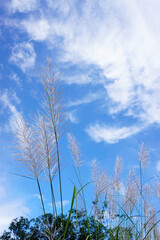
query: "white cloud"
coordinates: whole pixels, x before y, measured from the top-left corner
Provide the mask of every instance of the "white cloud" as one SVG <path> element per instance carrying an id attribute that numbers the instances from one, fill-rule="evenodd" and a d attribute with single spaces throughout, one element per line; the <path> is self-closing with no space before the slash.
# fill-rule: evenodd
<path id="1" fill-rule="evenodd" d="M 13 0 L 9 2 L 8 7 L 9 11 L 12 11 L 10 12 L 15 13 L 16 11 L 25 13 L 31 11 L 36 10 L 36 9 L 38 6 L 38 1 L 36 0 Z"/>
<path id="2" fill-rule="evenodd" d="M 0 207 L 0 230 L 1 234 L 5 229 L 6 231 L 8 227 L 12 220 L 25 214 L 29 214 L 30 210 L 26 207 L 25 208 L 24 203 L 23 201 L 18 199 L 19 200 L 12 200 L 12 202 L 10 202 L 6 203 L 6 202 L 1 204 Z"/>
<path id="3" fill-rule="evenodd" d="M 7 182 L 6 178 L 2 178 L 1 176 L 0 181 L 0 203 L 1 201 L 0 210 L 0 234 L 2 234 L 5 229 L 6 231 L 8 227 L 12 220 L 25 214 L 28 214 L 30 211 L 25 205 L 24 201 L 21 199 L 11 198 L 9 193 L 10 193 Z"/>
<path id="4" fill-rule="evenodd" d="M 67 112 L 67 115 L 70 121 L 75 124 L 79 123 L 79 121 L 76 115 L 75 116 L 75 111 L 69 111 L 71 112 Z"/>
<path id="5" fill-rule="evenodd" d="M 79 59 L 79 61 L 85 61 L 86 63 L 98 65 L 103 71 L 107 79 L 112 79 L 112 82 L 107 80 L 104 84 L 108 97 L 112 100 L 114 108 L 110 105 L 110 112 L 118 112 L 132 108 L 132 115 L 149 122 L 156 122 L 160 123 L 160 118 L 159 111 L 153 119 L 153 113 L 156 109 L 160 109 L 160 104 L 158 99 L 160 87 L 159 76 L 160 78 L 160 57 L 158 53 L 160 49 L 159 44 L 159 37 L 153 34 L 151 27 L 147 23 L 143 15 L 145 9 L 141 8 L 136 1 L 131 1 L 129 2 L 121 0 L 119 3 L 115 2 L 110 5 L 110 1 L 103 1 L 90 3 L 87 1 L 82 13 L 83 19 L 76 15 L 69 22 L 65 23 L 65 26 L 71 34 L 67 34 L 64 30 L 61 25 L 57 28 L 61 30 L 57 34 L 64 36 L 64 45 L 66 53 L 66 59 L 73 61 Z M 154 101 L 149 100 L 154 97 Z"/>
<path id="6" fill-rule="evenodd" d="M 46 0 L 46 2 L 49 8 L 53 10 L 56 10 L 62 14 L 64 15 L 62 16 L 67 16 L 69 13 L 71 9 L 71 6 L 73 6 L 72 4 L 72 0 L 69 0 L 65 1 L 67 0 L 54 1 L 54 2 L 51 0 Z"/>
<path id="7" fill-rule="evenodd" d="M 16 73 L 12 73 L 10 76 L 10 79 L 14 81 L 17 85 L 17 86 L 21 87 L 22 85 L 21 81 L 17 74 Z"/>
<path id="8" fill-rule="evenodd" d="M 25 42 L 14 45 L 10 59 L 10 63 L 11 62 L 21 68 L 24 72 L 29 68 L 33 67 L 35 63 L 36 58 L 36 54 L 34 50 L 33 44 Z"/>
<path id="9" fill-rule="evenodd" d="M 77 64 L 86 64 L 101 70 L 106 79 L 101 80 L 97 78 L 96 82 L 102 84 L 106 92 L 106 105 L 111 115 L 120 113 L 137 118 L 139 123 L 151 124 L 156 123 L 160 124 L 160 103 L 159 99 L 160 85 L 160 31 L 160 17 L 159 13 L 160 5 L 160 0 L 155 0 L 151 1 L 147 0 L 132 0 L 128 1 L 124 0 L 114 1 L 107 0 L 93 1 L 88 0 L 84 1 L 77 5 L 74 1 L 69 1 L 57 0 L 53 4 L 48 0 L 48 5 L 51 10 L 45 8 L 41 18 L 37 17 L 33 14 L 23 21 L 19 26 L 22 30 L 22 26 L 32 39 L 37 40 L 46 41 L 48 45 L 59 47 L 63 53 L 63 57 L 62 61 Z M 90 83 L 91 78 L 85 78 L 80 82 L 78 78 L 72 77 L 68 83 Z M 80 101 L 76 104 L 81 104 Z"/>
<path id="10" fill-rule="evenodd" d="M 48 36 L 51 32 L 50 28 L 50 24 L 48 23 L 47 19 L 43 18 L 37 19 L 33 18 L 32 18 L 25 20 L 19 25 L 23 28 L 28 32 L 33 40 L 42 41 L 46 39 L 47 39 Z"/>
<path id="11" fill-rule="evenodd" d="M 70 85 L 71 84 L 75 84 L 82 85 L 92 83 L 92 78 L 89 76 L 85 74 L 79 74 L 79 75 L 64 77 L 63 79 L 66 83 Z"/>
<path id="12" fill-rule="evenodd" d="M 120 128 L 116 127 L 102 126 L 98 124 L 94 124 L 96 125 L 92 125 L 87 128 L 86 131 L 95 142 L 100 142 L 104 141 L 108 143 L 114 143 L 118 142 L 118 141 L 126 138 L 136 134 L 142 130 L 142 127 L 132 126 L 128 127 L 124 127 Z"/>
<path id="13" fill-rule="evenodd" d="M 17 102 L 18 103 L 20 103 L 20 101 L 17 97 L 15 93 L 14 93 L 11 95 L 9 95 L 8 91 L 4 91 L 4 92 L 0 97 L 0 101 L 3 105 L 3 108 L 9 110 L 9 116 L 8 121 L 5 125 L 1 130 L 6 131 L 12 131 L 14 132 L 16 122 L 20 121 L 21 117 L 22 117 L 20 112 L 18 111 L 16 107 L 12 102 L 13 100 Z"/>
<path id="14" fill-rule="evenodd" d="M 41 200 L 41 198 L 40 194 L 33 194 L 33 197 L 37 198 Z M 44 201 L 44 197 L 43 195 L 43 199 Z"/>
<path id="15" fill-rule="evenodd" d="M 68 200 L 64 200 L 63 203 L 63 207 L 64 207 L 70 203 L 70 201 Z M 57 203 L 56 201 L 56 206 L 57 208 L 61 208 L 61 202 L 59 200 Z"/>
<path id="16" fill-rule="evenodd" d="M 103 1 L 87 1 L 83 7 L 81 17 L 76 13 L 62 26 L 60 21 L 57 24 L 57 35 L 60 35 L 64 37 L 64 46 L 66 53 L 66 60 L 75 61 L 84 61 L 89 64 L 94 64 L 100 67 L 103 71 L 107 79 L 112 79 L 112 83 L 107 81 L 103 84 L 109 97 L 113 101 L 113 106 L 118 105 L 114 110 L 111 104 L 110 111 L 118 112 L 132 108 L 132 114 L 135 115 L 141 119 L 150 122 L 156 122 L 160 123 L 160 116 L 159 112 L 156 114 L 155 109 L 160 109 L 159 97 L 160 85 L 160 56 L 158 53 L 160 49 L 159 43 L 160 33 L 157 37 L 158 32 L 153 32 L 153 29 L 158 29 L 158 25 L 160 28 L 160 20 L 157 24 L 154 15 L 159 15 L 156 8 L 159 6 L 158 1 L 154 1 L 150 4 L 148 0 L 147 4 L 143 1 L 145 7 L 137 1 L 126 1 L 122 0 L 117 2 Z M 151 22 L 148 26 L 149 20 L 146 19 L 149 14 Z M 153 119 L 153 111 L 156 115 Z M 154 97 L 154 101 L 149 100 Z M 153 15 L 154 22 L 151 20 Z M 150 11 L 150 6 L 151 5 L 152 11 Z"/>
<path id="17" fill-rule="evenodd" d="M 67 105 L 67 107 L 71 107 L 78 106 L 82 104 L 88 104 L 94 101 L 95 101 L 101 97 L 102 96 L 98 93 L 90 93 L 84 97 L 83 98 L 68 102 Z"/>

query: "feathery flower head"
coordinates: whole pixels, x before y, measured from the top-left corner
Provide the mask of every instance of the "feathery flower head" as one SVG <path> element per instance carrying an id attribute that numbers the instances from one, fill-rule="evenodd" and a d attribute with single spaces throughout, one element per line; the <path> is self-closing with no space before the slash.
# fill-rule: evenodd
<path id="1" fill-rule="evenodd" d="M 122 171 L 122 162 L 120 158 L 118 157 L 120 156 L 117 156 L 114 169 L 115 175 L 114 173 L 113 183 L 113 187 L 115 191 L 118 191 L 120 188 L 120 174 Z"/>
<path id="2" fill-rule="evenodd" d="M 132 211 L 135 205 L 138 200 L 138 194 L 139 192 L 138 187 L 136 183 L 135 176 L 135 172 L 134 170 L 130 170 L 126 184 L 125 199 L 125 208 L 127 212 Z"/>
<path id="3" fill-rule="evenodd" d="M 106 190 L 107 186 L 108 180 L 106 173 L 104 171 L 100 171 L 98 164 L 96 159 L 93 159 L 91 163 L 91 178 L 94 183 L 96 189 L 95 190 L 96 197 L 99 198 L 104 194 L 106 193 L 107 189 Z"/>
<path id="4" fill-rule="evenodd" d="M 143 142 L 140 147 L 139 156 L 139 161 L 140 161 L 143 168 L 147 168 L 149 164 L 148 155 L 148 153 L 149 155 L 148 150 L 145 144 L 143 143 L 145 142 Z"/>
<path id="5" fill-rule="evenodd" d="M 41 172 L 41 161 L 38 150 L 39 150 L 39 146 L 37 143 L 37 139 L 35 133 L 31 127 L 29 127 L 29 124 L 21 117 L 17 123 L 15 125 L 15 133 L 14 138 L 15 136 L 15 142 L 16 146 L 15 147 L 16 151 L 15 155 L 19 157 L 15 160 L 19 163 L 23 165 L 26 169 L 28 171 L 35 177 L 37 177 Z"/>
<path id="6" fill-rule="evenodd" d="M 42 106 L 45 112 L 44 116 L 46 121 L 48 122 L 48 126 L 50 126 L 50 129 L 54 134 L 57 139 L 65 133 L 66 129 L 67 122 L 67 118 L 66 113 L 64 109 L 64 105 L 62 101 L 62 88 L 60 78 L 60 73 L 58 72 L 56 67 L 54 63 L 50 65 L 49 58 L 47 62 L 47 67 L 43 67 L 41 75 L 42 81 L 43 86 L 45 91 L 44 96 L 44 103 Z"/>
<path id="7" fill-rule="evenodd" d="M 83 165 L 83 160 L 81 158 L 81 154 L 79 144 L 76 140 L 74 136 L 72 134 L 68 133 L 67 135 L 69 146 L 69 148 L 71 151 L 74 161 L 75 164 L 78 168 Z"/>

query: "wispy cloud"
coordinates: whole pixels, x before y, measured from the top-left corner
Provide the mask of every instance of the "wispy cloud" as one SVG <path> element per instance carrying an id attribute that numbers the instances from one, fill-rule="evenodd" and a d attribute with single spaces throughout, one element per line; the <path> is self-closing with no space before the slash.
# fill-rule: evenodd
<path id="1" fill-rule="evenodd" d="M 0 233 L 1 235 L 4 230 L 8 230 L 7 229 L 12 220 L 25 214 L 27 214 L 31 211 L 25 206 L 25 204 L 24 200 L 17 198 L 19 199 L 14 198 L 10 198 L 9 194 L 9 190 L 7 185 L 7 181 L 6 178 L 2 178 L 1 176 L 0 181 L 0 203 L 1 201 L 0 210 Z M 9 200 L 11 199 L 11 201 Z"/>
<path id="2" fill-rule="evenodd" d="M 133 126 L 127 127 L 120 127 L 122 128 L 114 127 L 104 126 L 97 124 L 93 125 L 92 125 L 87 128 L 86 127 L 86 131 L 92 139 L 96 142 L 100 142 L 104 141 L 108 143 L 114 143 L 118 142 L 118 141 L 126 138 L 136 134 L 140 132 L 142 129 L 142 127 Z"/>
<path id="3" fill-rule="evenodd" d="M 16 73 L 12 73 L 9 77 L 10 79 L 14 81 L 17 85 L 17 86 L 21 88 L 22 87 L 22 83 L 20 79 Z"/>
<path id="4" fill-rule="evenodd" d="M 15 45 L 12 50 L 12 53 L 10 58 L 10 62 L 16 65 L 21 68 L 24 72 L 29 68 L 33 67 L 35 63 L 36 58 L 36 54 L 34 49 L 33 44 L 27 42 L 23 42 Z"/>
<path id="5" fill-rule="evenodd" d="M 158 11 L 160 7 L 160 0 L 154 0 L 151 2 L 143 0 L 140 2 L 137 0 L 125 1 L 127 0 L 111 1 L 107 0 L 93 1 L 83 1 L 79 4 L 73 1 L 56 0 L 53 5 L 51 0 L 47 0 L 48 7 L 42 9 L 38 15 L 33 12 L 22 20 L 20 24 L 17 20 L 16 26 L 27 33 L 31 39 L 39 41 L 46 41 L 49 47 L 57 46 L 56 48 L 63 52 L 62 62 L 70 62 L 70 64 L 81 64 L 98 68 L 106 78 L 102 80 L 97 78 L 97 83 L 101 84 L 107 94 L 103 101 L 111 103 L 107 105 L 110 114 L 125 114 L 125 116 L 136 118 L 140 123 L 144 123 L 149 125 L 155 123 L 160 124 L 160 104 L 159 100 L 160 84 L 159 77 L 160 79 L 160 47 L 159 43 L 160 39 L 160 16 Z M 69 84 L 74 83 L 82 84 L 91 83 L 91 78 L 84 77 L 81 82 L 77 77 L 72 77 L 68 82 Z M 70 103 L 71 107 L 82 103 L 79 100 L 74 103 Z"/>
<path id="6" fill-rule="evenodd" d="M 36 0 L 24 0 L 26 1 L 20 0 L 11 0 L 8 5 L 9 12 L 10 10 L 13 13 L 17 12 L 16 11 L 25 13 L 31 11 L 35 10 L 36 9 L 38 5 L 38 1 Z"/>
<path id="7" fill-rule="evenodd" d="M 40 199 L 41 199 L 40 195 L 38 194 L 33 194 L 33 197 Z M 44 195 L 43 198 L 44 200 Z"/>
<path id="8" fill-rule="evenodd" d="M 16 93 L 10 94 L 9 95 L 8 91 L 4 91 L 4 92 L 0 97 L 0 101 L 2 104 L 2 109 L 4 109 L 8 111 L 9 111 L 9 115 L 8 120 L 3 127 L 4 128 L 0 130 L 3 131 L 1 130 L 6 131 L 12 131 L 14 132 L 15 127 L 15 123 L 19 121 L 21 117 L 21 113 L 18 111 L 16 107 L 13 103 L 13 101 L 17 103 L 20 103 L 20 101 L 17 97 Z"/>
<path id="9" fill-rule="evenodd" d="M 71 76 L 63 77 L 64 82 L 65 82 L 70 85 L 71 84 L 75 84 L 82 85 L 92 83 L 92 78 L 86 74 L 78 74 L 74 76 Z"/>
<path id="10" fill-rule="evenodd" d="M 6 202 L 1 204 L 0 207 L 0 230 L 1 234 L 4 230 L 8 230 L 7 229 L 12 220 L 25 214 L 27 214 L 31 211 L 26 207 L 25 208 L 24 202 L 22 200 L 16 199 L 18 200 L 13 200 L 12 202 L 6 203 Z"/>
<path id="11" fill-rule="evenodd" d="M 82 104 L 88 104 L 92 102 L 97 100 L 97 99 L 101 98 L 101 94 L 99 93 L 89 93 L 89 94 L 80 99 L 78 99 L 71 101 L 66 104 L 68 108 L 69 107 L 73 107 L 78 106 Z"/>
<path id="12" fill-rule="evenodd" d="M 79 123 L 79 121 L 75 113 L 75 111 L 69 111 L 71 112 L 67 112 L 67 115 L 70 121 L 75 124 Z"/>

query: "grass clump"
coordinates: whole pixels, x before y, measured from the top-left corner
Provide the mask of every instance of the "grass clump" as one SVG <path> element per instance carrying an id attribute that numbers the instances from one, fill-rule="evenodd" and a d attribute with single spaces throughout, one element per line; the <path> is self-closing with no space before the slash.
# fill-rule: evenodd
<path id="1" fill-rule="evenodd" d="M 33 221 L 40 223 L 41 229 L 39 231 L 35 225 L 29 228 L 31 222 L 26 222 L 29 220 L 20 221 L 26 224 L 30 230 L 28 239 L 90 239 L 91 240 L 100 239 L 127 240 L 131 239 L 136 240 L 140 240 L 144 239 L 151 240 L 156 240 L 160 239 L 159 230 L 159 213 L 151 203 L 151 194 L 155 193 L 160 198 L 160 183 L 156 182 L 154 186 L 149 184 L 145 177 L 145 170 L 148 166 L 148 150 L 143 142 L 139 152 L 139 174 L 133 169 L 131 169 L 126 180 L 122 181 L 120 177 L 122 170 L 122 161 L 118 156 L 115 162 L 114 177 L 109 177 L 104 170 L 101 170 L 96 159 L 92 160 L 91 167 L 91 181 L 94 185 L 94 197 L 91 208 L 87 207 L 84 189 L 89 183 L 85 184 L 81 175 L 81 167 L 84 162 L 81 156 L 79 144 L 71 133 L 68 134 L 68 141 L 74 163 L 74 169 L 79 185 L 73 187 L 73 193 L 70 210 L 68 216 L 64 215 L 63 205 L 62 172 L 62 164 L 60 156 L 59 139 L 66 133 L 67 127 L 67 117 L 62 99 L 62 87 L 60 79 L 60 75 L 54 64 L 51 64 L 48 59 L 47 67 L 43 67 L 40 75 L 42 80 L 43 92 L 43 101 L 41 111 L 36 114 L 33 118 L 32 124 L 28 124 L 22 117 L 18 120 L 15 130 L 15 143 L 14 147 L 15 151 L 16 161 L 25 168 L 28 177 L 36 180 L 42 206 L 43 216 Z M 46 211 L 42 192 L 41 181 L 44 180 L 49 183 L 52 202 L 52 214 L 46 216 Z M 61 207 L 61 214 L 58 216 L 57 212 L 54 179 L 58 175 Z M 5 232 L 0 239 L 11 239 L 11 233 Z M 79 210 L 77 204 L 79 198 L 81 202 L 81 210 Z M 73 231 L 73 236 L 69 236 L 69 229 Z M 18 220 L 12 222 L 18 225 Z M 33 238 L 33 236 L 39 236 L 39 238 Z M 22 237 L 17 239 L 27 239 Z M 11 232 L 14 229 L 10 228 Z"/>

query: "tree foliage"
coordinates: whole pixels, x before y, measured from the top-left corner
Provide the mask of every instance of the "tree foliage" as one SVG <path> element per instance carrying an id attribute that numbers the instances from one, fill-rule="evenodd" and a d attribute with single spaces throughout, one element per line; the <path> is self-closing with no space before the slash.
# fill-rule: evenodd
<path id="1" fill-rule="evenodd" d="M 64 225 L 66 225 L 67 221 L 67 215 L 61 216 L 60 214 L 54 221 L 54 218 L 52 214 L 46 214 L 37 218 L 29 220 L 26 218 L 22 217 L 14 219 L 10 224 L 9 229 L 9 231 L 4 231 L 3 235 L 1 237 L 0 235 L 0 239 L 5 240 L 27 240 L 25 239 L 36 240 L 41 239 L 46 240 L 50 239 L 51 234 L 47 234 L 51 232 L 54 234 L 53 239 L 63 239 L 63 235 L 62 220 Z M 71 219 L 70 219 L 65 239 L 68 240 L 82 240 L 87 239 L 88 235 L 87 219 L 86 218 L 85 212 L 81 211 L 73 210 Z M 104 239 L 107 235 L 106 229 L 101 225 L 92 217 L 89 219 L 91 234 L 92 239 L 96 240 L 97 239 Z"/>

